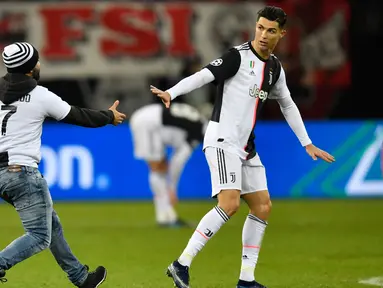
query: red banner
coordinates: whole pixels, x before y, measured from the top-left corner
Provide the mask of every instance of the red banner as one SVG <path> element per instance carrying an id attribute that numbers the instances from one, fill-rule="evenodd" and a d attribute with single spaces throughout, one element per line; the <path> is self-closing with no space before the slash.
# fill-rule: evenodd
<path id="1" fill-rule="evenodd" d="M 256 12 L 261 8 L 262 3 L 225 5 L 221 3 L 164 3 L 147 5 L 135 3 L 124 4 L 109 2 L 86 3 L 76 2 L 75 4 L 61 3 L 50 4 L 46 3 L 31 3 L 2 5 L 0 24 L 3 28 L 0 37 L 1 44 L 5 45 L 17 38 L 18 42 L 24 40 L 33 43 L 40 51 L 45 70 L 44 77 L 58 78 L 63 77 L 81 77 L 124 74 L 131 75 L 146 75 L 174 74 L 178 73 L 181 59 L 198 53 L 206 64 L 222 53 L 230 45 L 237 45 L 236 40 L 243 42 L 247 41 L 249 37 L 234 38 L 229 40 L 227 36 L 217 33 L 216 28 L 227 20 L 236 20 L 224 32 L 243 31 L 243 36 L 252 34 Z M 222 19 L 221 15 L 230 15 L 230 19 Z"/>

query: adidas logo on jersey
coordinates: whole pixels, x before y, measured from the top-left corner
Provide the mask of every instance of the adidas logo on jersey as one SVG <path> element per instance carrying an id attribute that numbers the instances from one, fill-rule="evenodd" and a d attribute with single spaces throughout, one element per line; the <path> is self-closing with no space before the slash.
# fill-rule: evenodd
<path id="1" fill-rule="evenodd" d="M 251 71 L 249 74 L 249 75 L 254 76 L 256 76 L 255 72 L 252 70 Z"/>
<path id="2" fill-rule="evenodd" d="M 266 100 L 268 96 L 268 92 L 266 92 L 262 90 L 261 91 L 255 83 L 254 86 L 249 88 L 249 95 L 252 97 L 256 98 L 258 97 L 261 101 L 265 101 Z"/>

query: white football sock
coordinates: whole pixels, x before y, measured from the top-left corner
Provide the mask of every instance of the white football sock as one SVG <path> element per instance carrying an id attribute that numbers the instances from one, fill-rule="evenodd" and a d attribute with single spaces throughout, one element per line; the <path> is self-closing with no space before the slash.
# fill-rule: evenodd
<path id="1" fill-rule="evenodd" d="M 161 224 L 174 223 L 177 219 L 177 215 L 174 209 L 171 204 L 167 184 L 167 175 L 164 173 L 160 173 L 151 171 L 149 177 L 150 187 L 154 197 L 154 201 L 156 218 L 157 222 Z"/>
<path id="2" fill-rule="evenodd" d="M 178 260 L 181 265 L 190 267 L 191 263 L 194 258 L 202 249 L 211 237 L 216 234 L 223 224 L 229 220 L 229 216 L 220 207 L 216 206 L 205 215 L 201 220 L 192 236 L 189 241 L 185 249 L 181 255 Z"/>
<path id="3" fill-rule="evenodd" d="M 255 268 L 257 263 L 261 245 L 262 240 L 267 226 L 267 222 L 262 220 L 255 216 L 251 214 L 249 214 L 246 219 L 244 224 L 242 236 L 243 247 L 242 256 L 242 260 L 240 276 L 240 280 L 246 281 L 250 282 L 255 280 L 254 275 Z"/>

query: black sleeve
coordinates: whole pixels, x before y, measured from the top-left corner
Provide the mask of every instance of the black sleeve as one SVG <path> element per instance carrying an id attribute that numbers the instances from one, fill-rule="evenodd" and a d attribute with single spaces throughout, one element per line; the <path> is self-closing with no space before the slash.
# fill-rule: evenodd
<path id="1" fill-rule="evenodd" d="M 104 126 L 108 124 L 112 124 L 114 120 L 114 116 L 113 112 L 109 110 L 105 111 L 94 110 L 90 109 L 77 107 L 75 106 L 71 106 L 71 109 L 68 114 L 65 118 L 61 120 L 62 122 L 79 126 L 95 128 Z"/>
<path id="2" fill-rule="evenodd" d="M 215 78 L 215 83 L 221 83 L 226 80 L 234 76 L 238 72 L 241 62 L 241 58 L 240 54 L 238 50 L 234 48 L 232 48 L 221 57 L 211 62 L 205 67 L 211 71 Z"/>

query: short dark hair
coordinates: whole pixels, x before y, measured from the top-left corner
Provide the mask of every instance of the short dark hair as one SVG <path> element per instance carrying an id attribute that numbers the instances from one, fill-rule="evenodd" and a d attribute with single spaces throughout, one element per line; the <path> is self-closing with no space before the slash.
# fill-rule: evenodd
<path id="1" fill-rule="evenodd" d="M 257 21 L 262 17 L 266 18 L 268 20 L 272 21 L 276 21 L 279 25 L 280 28 L 284 28 L 285 25 L 287 21 L 287 15 L 282 8 L 273 6 L 266 6 L 258 12 L 258 16 Z"/>

